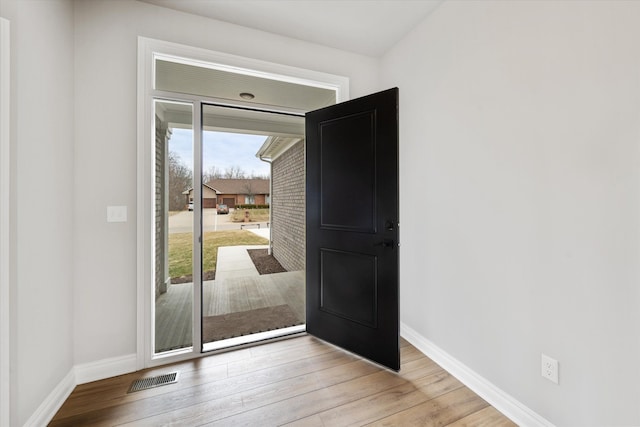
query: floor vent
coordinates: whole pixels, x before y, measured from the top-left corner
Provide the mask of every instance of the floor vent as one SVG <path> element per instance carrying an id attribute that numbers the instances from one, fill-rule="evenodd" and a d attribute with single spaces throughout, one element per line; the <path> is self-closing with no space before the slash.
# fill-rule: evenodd
<path id="1" fill-rule="evenodd" d="M 170 384 L 177 383 L 178 379 L 178 372 L 173 372 L 171 373 L 165 374 L 155 377 L 146 378 L 140 379 L 134 381 L 129 389 L 128 393 L 130 393 Z"/>

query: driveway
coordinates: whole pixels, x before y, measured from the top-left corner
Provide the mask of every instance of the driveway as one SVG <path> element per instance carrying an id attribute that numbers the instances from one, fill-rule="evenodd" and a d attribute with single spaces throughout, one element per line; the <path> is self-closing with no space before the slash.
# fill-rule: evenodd
<path id="1" fill-rule="evenodd" d="M 203 209 L 203 225 L 204 231 L 214 231 L 223 230 L 240 229 L 242 223 L 234 223 L 232 222 L 229 214 L 218 215 L 215 208 Z M 194 213 L 191 211 L 182 211 L 173 215 L 169 216 L 169 233 L 179 233 L 192 232 L 193 228 L 193 217 Z M 261 229 L 266 227 L 266 222 L 261 223 L 251 223 L 252 227 L 255 224 L 260 224 Z"/>

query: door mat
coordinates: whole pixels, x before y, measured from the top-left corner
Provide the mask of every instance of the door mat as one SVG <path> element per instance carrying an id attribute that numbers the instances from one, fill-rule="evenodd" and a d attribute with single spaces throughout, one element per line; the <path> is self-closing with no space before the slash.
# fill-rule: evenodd
<path id="1" fill-rule="evenodd" d="M 298 317 L 287 304 L 221 315 L 203 317 L 202 329 L 204 343 L 262 332 L 293 326 L 302 324 L 304 320 Z"/>

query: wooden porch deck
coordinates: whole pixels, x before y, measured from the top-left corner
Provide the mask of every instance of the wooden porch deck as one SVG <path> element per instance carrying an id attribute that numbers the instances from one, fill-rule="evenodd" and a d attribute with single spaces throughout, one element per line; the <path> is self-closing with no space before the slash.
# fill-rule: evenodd
<path id="1" fill-rule="evenodd" d="M 239 312 L 260 308 L 277 306 L 287 304 L 302 322 L 305 317 L 305 301 L 304 270 L 258 276 L 234 277 L 211 281 L 205 281 L 203 285 L 203 316 L 209 316 Z M 192 316 L 193 284 L 189 283 L 170 285 L 167 292 L 156 299 L 156 351 L 162 351 L 191 346 L 192 342 Z"/>

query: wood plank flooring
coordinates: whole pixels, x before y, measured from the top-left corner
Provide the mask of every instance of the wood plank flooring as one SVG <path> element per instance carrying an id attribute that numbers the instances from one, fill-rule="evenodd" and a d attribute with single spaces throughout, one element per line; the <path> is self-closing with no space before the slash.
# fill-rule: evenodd
<path id="1" fill-rule="evenodd" d="M 54 426 L 161 426 L 165 425 L 188 426 L 354 426 L 359 425 L 392 426 L 412 425 L 421 426 L 516 426 L 406 341 L 402 340 L 400 373 L 393 373 L 308 335 L 129 374 L 77 386 L 50 424 Z M 128 389 L 133 380 L 179 370 L 179 382 L 127 395 Z"/>

